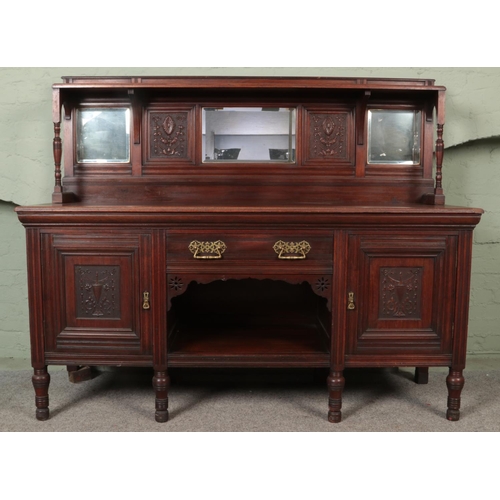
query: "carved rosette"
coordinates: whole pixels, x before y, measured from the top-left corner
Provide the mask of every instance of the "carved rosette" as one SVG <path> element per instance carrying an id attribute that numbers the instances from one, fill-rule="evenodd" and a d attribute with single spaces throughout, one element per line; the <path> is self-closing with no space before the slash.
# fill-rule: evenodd
<path id="1" fill-rule="evenodd" d="M 151 113 L 149 126 L 150 134 L 150 158 L 188 158 L 187 134 L 188 112 L 174 112 L 155 113 Z"/>
<path id="2" fill-rule="evenodd" d="M 177 276 L 172 276 L 169 280 L 169 288 L 175 291 L 183 291 L 184 284 L 182 278 L 181 278 Z"/>
<path id="3" fill-rule="evenodd" d="M 89 318 L 93 319 L 110 318 L 116 319 L 120 318 L 120 270 L 119 266 L 76 266 L 75 271 L 75 275 L 77 286 L 77 315 L 81 318 Z"/>
<path id="4" fill-rule="evenodd" d="M 421 315 L 421 268 L 382 268 L 380 271 L 381 275 L 380 308 L 380 318 L 406 319 L 420 319 Z"/>
<path id="5" fill-rule="evenodd" d="M 347 160 L 347 139 L 346 135 L 347 125 L 347 113 L 310 113 L 309 144 L 309 159 L 336 159 Z"/>

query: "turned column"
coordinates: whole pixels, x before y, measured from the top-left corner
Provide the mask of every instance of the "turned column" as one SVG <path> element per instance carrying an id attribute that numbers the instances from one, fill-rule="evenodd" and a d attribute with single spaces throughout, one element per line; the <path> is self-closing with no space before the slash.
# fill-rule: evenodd
<path id="1" fill-rule="evenodd" d="M 153 378 L 153 387 L 156 393 L 155 396 L 155 418 L 157 422 L 164 422 L 168 421 L 169 416 L 168 411 L 168 392 L 170 385 L 170 379 L 166 371 L 155 371 Z"/>
<path id="2" fill-rule="evenodd" d="M 36 416 L 37 420 L 43 421 L 49 419 L 49 400 L 48 391 L 50 380 L 50 376 L 45 365 L 45 367 L 40 369 L 34 368 L 34 374 L 32 377 L 32 381 L 35 392 Z"/>
<path id="3" fill-rule="evenodd" d="M 329 408 L 328 415 L 328 422 L 337 423 L 341 421 L 342 393 L 345 383 L 342 371 L 331 371 L 327 379 L 327 384 L 329 391 L 329 397 L 328 404 Z"/>
<path id="4" fill-rule="evenodd" d="M 448 407 L 446 415 L 446 418 L 451 421 L 458 421 L 460 417 L 460 402 L 461 392 L 464 386 L 463 370 L 455 370 L 452 368 L 449 369 L 449 374 L 446 379 L 446 383 L 448 390 Z"/>

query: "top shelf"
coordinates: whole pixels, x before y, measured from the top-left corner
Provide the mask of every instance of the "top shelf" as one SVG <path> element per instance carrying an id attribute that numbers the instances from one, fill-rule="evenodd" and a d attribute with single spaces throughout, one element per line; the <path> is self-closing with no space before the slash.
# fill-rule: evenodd
<path id="1" fill-rule="evenodd" d="M 372 78 L 343 78 L 321 77 L 235 77 L 225 76 L 215 77 L 193 76 L 172 76 L 168 77 L 160 76 L 154 76 L 140 77 L 136 76 L 110 77 L 76 76 L 62 76 L 63 83 L 54 83 L 53 88 L 77 89 L 81 88 L 92 89 L 125 88 L 129 89 L 152 88 L 221 89 L 260 89 L 264 88 L 301 89 L 312 89 L 385 90 L 404 90 L 445 91 L 445 87 L 435 85 L 435 79 L 406 79 L 392 78 L 388 79 Z"/>

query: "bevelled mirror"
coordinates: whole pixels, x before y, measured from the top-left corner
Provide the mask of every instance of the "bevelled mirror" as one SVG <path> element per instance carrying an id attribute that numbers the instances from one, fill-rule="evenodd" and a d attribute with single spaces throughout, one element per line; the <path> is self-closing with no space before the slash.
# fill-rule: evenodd
<path id="1" fill-rule="evenodd" d="M 76 138 L 77 146 L 76 150 L 77 162 L 82 163 L 128 163 L 130 159 L 130 108 L 112 107 L 114 108 L 83 108 L 77 110 L 76 123 Z"/>
<path id="2" fill-rule="evenodd" d="M 368 111 L 368 164 L 405 164 L 416 165 L 420 163 L 421 136 L 421 112 L 417 110 L 400 110 L 374 109 Z"/>
<path id="3" fill-rule="evenodd" d="M 295 163 L 296 108 L 280 108 L 234 107 L 212 108 L 203 108 L 202 119 L 202 153 L 204 162 L 276 162 Z"/>

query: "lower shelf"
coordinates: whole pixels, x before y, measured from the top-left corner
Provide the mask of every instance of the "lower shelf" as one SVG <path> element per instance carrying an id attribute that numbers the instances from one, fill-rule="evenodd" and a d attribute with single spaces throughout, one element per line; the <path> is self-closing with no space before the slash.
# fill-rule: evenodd
<path id="1" fill-rule="evenodd" d="M 172 299 L 172 307 L 169 313 L 168 366 L 217 367 L 328 367 L 330 359 L 329 335 L 331 320 L 331 315 L 326 306 L 326 299 L 315 294 L 308 283 L 294 284 L 273 280 L 242 279 L 238 280 L 216 281 L 205 284 L 191 282 L 184 293 Z"/>
<path id="2" fill-rule="evenodd" d="M 179 329 L 175 338 L 169 346 L 168 364 L 173 367 L 178 366 L 196 366 L 200 367 L 219 366 L 233 367 L 240 366 L 271 367 L 275 366 L 304 367 L 328 367 L 330 358 L 325 335 L 312 323 L 311 325 L 261 326 L 257 328 L 253 325 L 246 328 L 235 328 L 225 325 L 214 327 L 204 327 L 190 326 Z"/>

